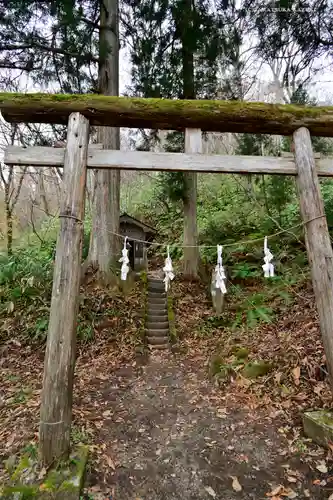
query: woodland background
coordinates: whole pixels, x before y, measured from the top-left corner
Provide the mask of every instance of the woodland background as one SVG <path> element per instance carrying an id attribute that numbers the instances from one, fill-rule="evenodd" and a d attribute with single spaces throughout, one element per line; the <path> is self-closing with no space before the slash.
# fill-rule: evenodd
<path id="1" fill-rule="evenodd" d="M 0 87 L 2 91 L 38 91 L 72 93 L 101 93 L 115 95 L 119 94 L 119 65 L 123 95 L 147 97 L 248 100 L 309 105 L 332 104 L 330 85 L 332 58 L 332 2 L 322 1 L 267 2 L 243 0 L 145 0 L 61 1 L 53 2 L 13 0 L 1 3 L 0 25 Z M 262 237 L 298 224 L 300 219 L 294 179 L 282 176 L 190 174 L 189 173 L 89 172 L 83 258 L 105 277 L 110 273 L 110 265 L 119 256 L 119 242 L 113 233 L 118 231 L 119 212 L 125 211 L 157 227 L 159 242 L 180 245 L 172 248 L 172 256 L 176 264 L 191 277 L 199 275 L 198 256 L 181 248 L 186 227 L 197 225 L 197 234 L 193 233 L 187 243 L 211 246 L 218 244 L 235 244 L 224 254 L 233 279 L 261 276 L 262 244 L 245 245 L 240 242 Z M 43 307 L 49 303 L 56 238 L 59 225 L 58 216 L 62 177 L 61 169 L 8 167 L 1 162 L 0 201 L 2 206 L 0 222 L 1 266 L 0 274 L 2 315 L 6 315 L 22 303 L 36 304 L 36 296 L 42 296 Z M 92 131 L 92 141 L 103 143 L 103 147 L 141 150 L 184 151 L 184 134 L 166 131 L 101 129 Z M 290 150 L 290 138 L 264 135 L 204 133 L 204 151 L 210 153 L 257 155 L 277 155 Z M 307 265 L 301 227 L 285 234 L 271 243 L 278 271 L 286 280 L 297 281 Z M 66 127 L 30 124 L 12 125 L 1 120 L 0 145 L 53 145 L 66 140 Z M 326 178 L 321 183 L 329 225 L 333 225 L 333 184 Z M 314 150 L 324 155 L 332 154 L 332 139 L 313 138 Z M 200 261 L 207 267 L 215 263 L 215 248 L 200 248 Z M 31 331 L 32 336 L 46 333 L 47 320 L 43 313 Z M 154 255 L 164 257 L 165 249 L 161 247 Z M 103 189 L 108 191 L 106 197 L 100 196 Z"/>

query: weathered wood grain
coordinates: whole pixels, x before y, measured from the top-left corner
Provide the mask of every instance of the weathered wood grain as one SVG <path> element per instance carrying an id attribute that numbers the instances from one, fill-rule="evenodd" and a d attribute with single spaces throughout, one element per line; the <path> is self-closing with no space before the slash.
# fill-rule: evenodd
<path id="1" fill-rule="evenodd" d="M 183 241 L 184 245 L 183 272 L 185 277 L 192 279 L 197 278 L 198 274 L 199 251 L 197 247 L 198 243 L 197 220 L 197 173 L 193 170 L 188 170 L 184 175 L 184 197 L 183 201 L 184 223 Z M 185 129 L 185 152 L 196 156 L 202 154 L 202 133 L 200 129 Z"/>
<path id="2" fill-rule="evenodd" d="M 300 200 L 300 208 L 305 230 L 307 252 L 311 269 L 313 286 L 320 322 L 320 326 L 329 374 L 331 387 L 333 392 L 333 252 L 329 234 L 319 182 L 314 161 L 310 134 L 307 129 L 301 128 L 294 133 L 295 160 L 298 173 L 296 179 Z"/>
<path id="3" fill-rule="evenodd" d="M 133 151 L 99 150 L 89 147 L 87 168 L 111 168 L 129 170 L 141 170 L 152 171 L 156 170 L 173 171 L 185 171 L 215 173 L 241 173 L 293 175 L 297 174 L 293 157 L 237 156 L 172 153 L 161 153 Z M 33 147 L 23 148 L 16 146 L 8 146 L 5 151 L 5 163 L 9 165 L 54 166 L 62 167 L 64 160 L 64 149 L 48 147 Z M 319 176 L 333 176 L 333 159 L 316 159 L 316 171 Z"/>
<path id="4" fill-rule="evenodd" d="M 40 419 L 40 453 L 42 462 L 46 465 L 50 465 L 53 461 L 67 455 L 69 451 L 72 414 L 72 399 L 76 344 L 77 316 L 78 312 L 82 246 L 83 226 L 81 222 L 84 216 L 87 153 L 89 133 L 89 123 L 87 119 L 78 113 L 73 113 L 69 118 L 66 149 L 64 163 L 63 193 L 61 203 L 61 226 L 57 244 L 47 344 L 44 367 L 44 375 Z"/>
<path id="5" fill-rule="evenodd" d="M 80 112 L 89 119 L 91 125 L 100 126 L 161 129 L 172 130 L 184 130 L 188 128 L 199 128 L 204 131 L 251 133 L 290 135 L 300 127 L 307 127 L 312 135 L 333 137 L 333 106 L 318 106 L 314 107 L 295 105 L 288 105 L 253 102 L 215 100 L 217 101 L 200 100 L 150 99 L 95 95 L 85 94 L 65 95 L 33 93 L 0 93 L 0 109 L 5 120 L 12 122 L 27 122 L 66 124 L 69 116 L 73 112 Z"/>

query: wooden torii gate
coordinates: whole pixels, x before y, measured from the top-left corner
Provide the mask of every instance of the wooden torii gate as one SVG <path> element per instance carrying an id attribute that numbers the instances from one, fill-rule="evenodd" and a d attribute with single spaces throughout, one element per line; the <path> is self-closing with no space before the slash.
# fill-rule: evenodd
<path id="1" fill-rule="evenodd" d="M 27 122 L 68 124 L 66 149 L 43 147 L 7 147 L 4 163 L 11 165 L 42 166 L 64 166 L 61 208 L 61 227 L 57 245 L 48 336 L 45 358 L 40 425 L 40 452 L 42 461 L 47 465 L 69 453 L 72 412 L 72 401 L 83 228 L 86 178 L 87 168 L 107 168 L 199 172 L 283 174 L 296 176 L 302 217 L 305 229 L 306 244 L 332 391 L 333 387 L 333 253 L 319 183 L 318 176 L 333 176 L 333 160 L 321 159 L 315 162 L 310 135 L 333 137 L 333 107 L 306 107 L 290 105 L 218 101 L 186 101 L 111 97 L 87 95 L 12 94 L 0 92 L 0 107 L 4 119 L 10 122 Z M 89 125 L 185 130 L 185 153 L 126 152 L 89 148 Z M 294 157 L 260 157 L 209 155 L 201 154 L 201 131 L 279 134 L 293 136 Z"/>

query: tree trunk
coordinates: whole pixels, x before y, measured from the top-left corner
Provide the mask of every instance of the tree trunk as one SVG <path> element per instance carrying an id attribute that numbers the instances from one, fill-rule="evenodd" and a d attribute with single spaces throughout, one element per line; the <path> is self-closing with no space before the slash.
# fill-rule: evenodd
<path id="1" fill-rule="evenodd" d="M 119 237 L 112 233 L 119 233 L 120 187 L 120 170 L 104 170 L 98 169 L 95 173 L 96 179 L 92 217 L 92 223 L 89 253 L 87 261 L 88 266 L 98 269 L 99 277 L 103 282 L 110 282 L 112 274 L 111 266 L 116 260 L 119 244 Z M 101 94 L 117 96 L 119 92 L 119 47 L 118 24 L 118 0 L 101 0 L 100 35 L 100 56 L 101 62 L 99 70 L 99 90 Z M 119 128 L 102 127 L 97 130 L 97 142 L 102 144 L 104 149 L 120 149 L 120 137 Z"/>
<path id="2" fill-rule="evenodd" d="M 13 219 L 11 210 L 7 203 L 6 204 L 6 216 L 7 236 L 7 252 L 8 256 L 11 256 L 13 252 L 12 245 L 13 247 Z"/>
<path id="3" fill-rule="evenodd" d="M 40 201 L 41 201 L 43 208 L 46 214 L 49 215 L 49 207 L 48 205 L 46 193 L 44 181 L 44 171 L 42 168 L 39 172 L 38 186 L 39 192 Z"/>
<path id="4" fill-rule="evenodd" d="M 189 173 L 184 173 L 184 195 L 183 199 L 184 221 L 184 275 L 190 279 L 197 278 L 198 274 L 198 249 L 194 247 L 197 245 L 197 174 L 193 172 Z M 195 40 L 193 30 L 193 15 L 192 0 L 182 0 L 181 4 L 183 15 L 180 22 L 180 28 L 182 48 L 183 93 L 183 98 L 188 99 L 195 99 L 194 68 L 194 46 Z M 202 152 L 201 135 L 201 130 L 193 132 L 186 130 L 185 135 L 185 152 Z"/>
<path id="5" fill-rule="evenodd" d="M 13 177 L 13 167 L 11 167 L 9 178 L 4 184 L 4 192 L 6 216 L 6 224 L 7 246 L 7 251 L 8 257 L 12 255 L 13 228 L 12 210 L 10 204 L 10 187 Z"/>

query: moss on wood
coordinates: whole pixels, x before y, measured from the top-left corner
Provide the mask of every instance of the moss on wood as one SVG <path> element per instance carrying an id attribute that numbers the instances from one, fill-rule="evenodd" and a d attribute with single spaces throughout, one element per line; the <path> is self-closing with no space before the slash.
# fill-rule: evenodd
<path id="1" fill-rule="evenodd" d="M 83 95 L 48 94 L 34 93 L 29 94 L 11 93 L 0 93 L 0 108 L 5 119 L 10 122 L 30 122 L 66 124 L 71 112 L 79 112 L 89 118 L 91 125 L 102 125 L 138 128 L 148 128 L 181 130 L 185 128 L 200 128 L 207 131 L 261 133 L 290 135 L 297 129 L 303 126 L 309 128 L 311 135 L 333 137 L 333 107 L 329 106 L 312 107 L 296 105 L 284 105 L 253 102 L 194 100 L 149 99 L 107 96 L 87 94 Z"/>

